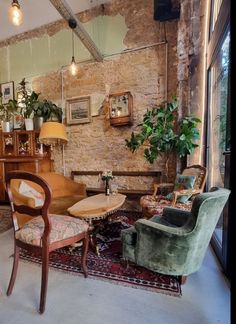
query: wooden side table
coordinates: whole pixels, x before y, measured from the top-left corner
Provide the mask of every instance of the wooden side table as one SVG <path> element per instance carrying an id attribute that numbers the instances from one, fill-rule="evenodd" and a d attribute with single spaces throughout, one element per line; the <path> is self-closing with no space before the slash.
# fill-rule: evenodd
<path id="1" fill-rule="evenodd" d="M 101 226 L 104 226 L 109 215 L 115 212 L 118 208 L 122 206 L 125 201 L 126 197 L 125 195 L 118 193 L 116 194 L 112 194 L 108 196 L 104 194 L 98 194 L 84 199 L 78 202 L 69 208 L 68 209 L 69 214 L 73 216 L 84 220 L 88 222 L 90 227 L 90 242 L 91 246 L 96 252 L 99 256 L 99 251 L 98 247 L 96 243 L 96 234 Z"/>

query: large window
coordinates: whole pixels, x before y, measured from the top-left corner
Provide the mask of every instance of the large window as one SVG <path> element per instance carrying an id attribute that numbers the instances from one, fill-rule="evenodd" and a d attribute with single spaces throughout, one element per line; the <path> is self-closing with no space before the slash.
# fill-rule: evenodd
<path id="1" fill-rule="evenodd" d="M 208 58 L 208 96 L 207 113 L 208 117 L 207 138 L 207 160 L 208 174 L 207 189 L 216 186 L 230 188 L 230 135 L 230 94 L 229 90 L 230 82 L 230 31 L 229 22 L 230 4 L 228 0 L 212 0 L 211 7 L 209 42 L 207 54 Z M 230 213 L 227 205 L 224 210 L 214 232 L 212 242 L 214 249 L 222 264 L 225 273 L 229 275 L 229 229 Z"/>

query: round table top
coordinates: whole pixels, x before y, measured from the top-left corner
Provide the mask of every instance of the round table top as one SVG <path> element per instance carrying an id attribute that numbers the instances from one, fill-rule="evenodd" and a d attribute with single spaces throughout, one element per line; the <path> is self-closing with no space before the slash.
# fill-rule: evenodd
<path id="1" fill-rule="evenodd" d="M 118 193 L 114 194 L 107 196 L 104 194 L 99 194 L 88 197 L 78 202 L 66 210 L 68 211 L 70 215 L 81 218 L 87 220 L 91 220 L 102 219 L 112 212 L 113 212 L 117 209 L 122 206 L 125 201 L 126 197 L 125 195 Z"/>

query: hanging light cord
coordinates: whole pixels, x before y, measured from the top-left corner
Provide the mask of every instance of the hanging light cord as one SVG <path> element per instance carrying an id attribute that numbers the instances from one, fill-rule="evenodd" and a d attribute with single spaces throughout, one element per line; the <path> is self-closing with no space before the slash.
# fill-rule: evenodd
<path id="1" fill-rule="evenodd" d="M 72 29 L 72 59 L 74 59 L 74 33 Z"/>

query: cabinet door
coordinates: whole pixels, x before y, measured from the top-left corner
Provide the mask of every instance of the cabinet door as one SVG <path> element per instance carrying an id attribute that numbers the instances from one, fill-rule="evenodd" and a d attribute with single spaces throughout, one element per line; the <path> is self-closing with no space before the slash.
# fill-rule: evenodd
<path id="1" fill-rule="evenodd" d="M 22 131 L 16 133 L 16 155 L 19 156 L 31 156 L 33 155 L 32 142 L 32 132 Z"/>
<path id="2" fill-rule="evenodd" d="M 46 145 L 40 143 L 39 140 L 39 132 L 37 131 L 36 130 L 33 134 L 33 155 L 36 156 L 41 156 L 50 158 L 50 146 L 46 146 Z"/>
<path id="3" fill-rule="evenodd" d="M 5 132 L 3 133 L 2 134 L 2 154 L 4 157 L 8 157 L 15 156 L 16 152 L 16 146 L 15 137 L 15 133 L 13 132 Z"/>

